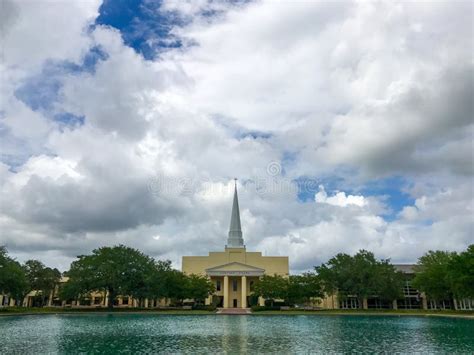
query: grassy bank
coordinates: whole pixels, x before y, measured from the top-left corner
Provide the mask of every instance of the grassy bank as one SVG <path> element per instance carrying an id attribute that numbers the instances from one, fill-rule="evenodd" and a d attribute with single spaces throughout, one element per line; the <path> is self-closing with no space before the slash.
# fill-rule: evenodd
<path id="1" fill-rule="evenodd" d="M 383 315 L 396 316 L 454 316 L 472 318 L 474 319 L 474 311 L 465 311 L 443 310 L 343 310 L 337 309 L 335 310 L 317 310 L 313 311 L 297 310 L 293 310 L 277 311 L 269 310 L 253 312 L 254 315 L 316 315 L 314 316 L 323 315 L 374 315 L 379 316 Z"/>
<path id="2" fill-rule="evenodd" d="M 215 311 L 201 310 L 166 309 L 157 309 L 135 308 L 115 308 L 111 309 L 103 308 L 70 308 L 52 307 L 36 308 L 14 307 L 6 307 L 4 308 L 0 308 L 0 315 L 15 315 L 46 314 L 99 314 L 122 313 L 127 313 L 134 314 L 138 313 L 161 314 L 168 314 L 172 315 L 177 314 L 186 314 L 190 315 L 201 314 L 207 315 L 215 313 Z"/>
<path id="3" fill-rule="evenodd" d="M 114 313 L 121 314 L 126 313 L 130 314 L 181 315 L 206 315 L 215 314 L 215 311 L 203 310 L 164 309 L 128 308 L 115 308 L 111 310 L 104 308 L 56 308 L 52 307 L 38 308 L 8 307 L 0 308 L 0 315 L 23 315 L 46 314 L 107 314 Z M 474 319 L 474 311 L 458 311 L 448 310 L 444 311 L 438 310 L 317 310 L 313 311 L 297 310 L 267 310 L 263 311 L 253 312 L 252 315 L 294 315 L 325 316 L 332 315 L 336 316 L 343 315 L 393 316 L 438 316 L 453 317 L 470 318 Z"/>

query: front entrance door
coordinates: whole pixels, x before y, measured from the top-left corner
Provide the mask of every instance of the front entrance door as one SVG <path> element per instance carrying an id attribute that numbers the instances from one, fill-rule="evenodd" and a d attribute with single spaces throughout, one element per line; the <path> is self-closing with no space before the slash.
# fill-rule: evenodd
<path id="1" fill-rule="evenodd" d="M 237 308 L 237 304 L 238 300 L 237 299 L 233 299 L 233 307 L 236 308 Z"/>

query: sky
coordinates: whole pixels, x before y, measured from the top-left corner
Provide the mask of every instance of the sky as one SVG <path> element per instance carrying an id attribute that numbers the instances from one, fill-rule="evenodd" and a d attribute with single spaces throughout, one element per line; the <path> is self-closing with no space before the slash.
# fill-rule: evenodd
<path id="1" fill-rule="evenodd" d="M 202 255 L 224 249 L 229 228 L 234 178 L 238 180 L 243 236 L 248 249 L 268 255 L 289 256 L 291 273 L 309 270 L 341 252 L 352 254 L 363 248 L 395 263 L 413 263 L 428 250 L 461 251 L 474 242 L 473 139 L 473 2 L 409 2 L 235 1 L 148 1 L 20 1 L 2 0 L 0 15 L 1 44 L 0 129 L 0 241 L 18 261 L 36 259 L 65 271 L 77 255 L 87 254 L 97 247 L 125 244 L 160 259 L 169 259 L 179 269 L 182 255 Z"/>

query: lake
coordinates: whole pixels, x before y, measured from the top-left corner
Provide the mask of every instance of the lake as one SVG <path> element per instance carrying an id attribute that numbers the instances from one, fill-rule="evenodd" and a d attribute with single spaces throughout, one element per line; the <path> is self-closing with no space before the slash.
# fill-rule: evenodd
<path id="1" fill-rule="evenodd" d="M 42 354 L 47 353 L 148 353 L 164 352 L 207 353 L 252 353 L 259 352 L 282 353 L 313 352 L 317 353 L 366 352 L 409 353 L 417 352 L 428 353 L 474 353 L 474 320 L 456 318 L 396 316 L 288 316 L 273 315 L 269 316 L 198 315 L 83 314 L 73 315 L 0 316 L 0 353 Z"/>

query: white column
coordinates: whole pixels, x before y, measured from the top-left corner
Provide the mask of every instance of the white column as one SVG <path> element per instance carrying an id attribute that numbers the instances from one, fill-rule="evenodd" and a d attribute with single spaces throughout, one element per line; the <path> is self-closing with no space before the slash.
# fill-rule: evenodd
<path id="1" fill-rule="evenodd" d="M 3 298 L 4 298 L 3 294 L 0 294 L 0 307 L 3 306 Z"/>
<path id="2" fill-rule="evenodd" d="M 53 296 L 53 291 L 51 291 L 48 299 L 48 303 L 47 306 L 50 307 L 52 306 Z"/>
<path id="3" fill-rule="evenodd" d="M 247 308 L 247 281 L 246 276 L 242 276 L 241 281 L 242 285 L 241 290 L 242 288 L 241 301 L 241 308 Z"/>
<path id="4" fill-rule="evenodd" d="M 225 308 L 229 308 L 229 280 L 228 276 L 224 276 L 223 295 L 223 307 Z"/>

